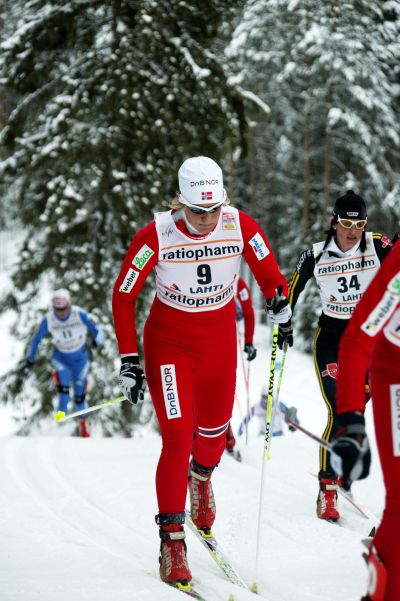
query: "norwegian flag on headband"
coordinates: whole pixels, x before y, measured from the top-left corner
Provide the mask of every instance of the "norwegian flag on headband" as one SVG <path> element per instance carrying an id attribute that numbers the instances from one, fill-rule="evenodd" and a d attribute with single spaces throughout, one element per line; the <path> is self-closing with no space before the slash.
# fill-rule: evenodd
<path id="1" fill-rule="evenodd" d="M 213 198 L 213 192 L 211 191 L 207 191 L 209 192 L 201 192 L 201 198 L 203 201 L 207 201 L 211 200 L 212 202 Z"/>

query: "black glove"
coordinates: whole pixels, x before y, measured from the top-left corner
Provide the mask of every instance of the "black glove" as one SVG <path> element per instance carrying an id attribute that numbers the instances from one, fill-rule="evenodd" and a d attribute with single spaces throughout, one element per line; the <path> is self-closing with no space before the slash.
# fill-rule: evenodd
<path id="1" fill-rule="evenodd" d="M 343 476 L 344 488 L 350 485 L 352 481 L 368 477 L 371 461 L 371 454 L 368 440 L 365 429 L 365 420 L 362 414 L 354 412 L 348 412 L 338 416 L 338 421 L 339 427 L 332 442 L 331 464 L 336 473 Z"/>
<path id="2" fill-rule="evenodd" d="M 31 371 L 34 364 L 34 362 L 28 359 L 26 361 L 20 370 L 20 375 L 23 379 L 24 378 L 28 377 Z"/>
<path id="3" fill-rule="evenodd" d="M 144 392 L 146 385 L 146 380 L 143 369 L 139 363 L 139 359 L 137 355 L 128 355 L 121 358 L 121 365 L 119 379 L 119 384 L 122 392 L 129 402 L 136 405 L 138 399 L 143 400 L 144 398 Z"/>
<path id="4" fill-rule="evenodd" d="M 276 295 L 271 298 L 266 300 L 266 311 L 269 318 L 272 323 L 276 324 L 280 324 L 288 322 L 291 318 L 292 313 L 288 298 L 282 294 L 283 287 L 279 286 L 276 290 Z"/>
<path id="5" fill-rule="evenodd" d="M 257 353 L 257 351 L 253 345 L 249 343 L 246 343 L 244 346 L 244 351 L 247 355 L 247 361 L 251 361 L 256 357 Z"/>
<path id="6" fill-rule="evenodd" d="M 279 349 L 282 349 L 285 343 L 288 347 L 293 347 L 293 328 L 291 323 L 291 319 L 285 323 L 279 324 L 278 333 L 278 338 L 277 342 Z"/>

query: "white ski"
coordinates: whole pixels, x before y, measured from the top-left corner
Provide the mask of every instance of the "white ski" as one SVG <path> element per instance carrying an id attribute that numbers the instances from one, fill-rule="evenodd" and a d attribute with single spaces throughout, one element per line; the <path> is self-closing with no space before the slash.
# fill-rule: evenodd
<path id="1" fill-rule="evenodd" d="M 210 535 L 206 535 L 203 531 L 197 529 L 190 515 L 190 511 L 185 510 L 186 516 L 186 523 L 190 529 L 207 550 L 228 579 L 232 583 L 246 589 L 250 590 L 248 586 L 234 568 L 222 550 L 214 536 L 210 532 Z"/>

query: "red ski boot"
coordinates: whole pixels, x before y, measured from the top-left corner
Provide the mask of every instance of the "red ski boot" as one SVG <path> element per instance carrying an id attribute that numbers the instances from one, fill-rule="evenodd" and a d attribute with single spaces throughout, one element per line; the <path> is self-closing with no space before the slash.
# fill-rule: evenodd
<path id="1" fill-rule="evenodd" d="M 87 421 L 82 419 L 81 421 L 80 419 L 80 436 L 84 438 L 89 437 L 90 437 L 90 433 L 87 427 Z"/>
<path id="2" fill-rule="evenodd" d="M 385 597 L 387 578 L 387 572 L 386 568 L 378 554 L 377 550 L 373 544 L 371 544 L 368 557 L 365 553 L 363 556 L 367 563 L 368 569 L 368 588 L 367 595 L 360 601 L 383 601 Z"/>
<path id="3" fill-rule="evenodd" d="M 169 584 L 185 590 L 190 590 L 190 583 L 192 577 L 187 560 L 187 551 L 185 541 L 185 533 L 182 525 L 185 518 L 185 513 L 179 513 L 177 514 L 160 514 L 156 516 L 156 522 L 160 527 L 160 536 L 161 540 L 159 561 L 160 565 L 159 570 L 161 580 Z"/>
<path id="4" fill-rule="evenodd" d="M 320 478 L 320 490 L 317 501 L 317 516 L 321 519 L 329 521 L 335 522 L 341 517 L 337 509 L 337 480 L 325 478 Z"/>
<path id="5" fill-rule="evenodd" d="M 192 459 L 190 467 L 188 484 L 189 488 L 191 509 L 191 517 L 194 523 L 197 528 L 203 530 L 206 534 L 210 532 L 216 516 L 216 508 L 211 481 L 211 476 L 214 468 L 204 467 L 198 464 Z"/>

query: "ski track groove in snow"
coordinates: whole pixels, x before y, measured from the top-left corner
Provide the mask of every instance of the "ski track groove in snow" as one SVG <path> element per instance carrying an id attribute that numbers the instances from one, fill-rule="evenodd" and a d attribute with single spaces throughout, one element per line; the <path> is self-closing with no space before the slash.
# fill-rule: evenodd
<path id="1" fill-rule="evenodd" d="M 113 554 L 124 561 L 128 561 L 126 555 L 114 548 L 110 548 L 110 540 L 113 536 L 111 530 L 105 533 L 104 540 L 100 541 L 98 526 L 100 522 L 104 531 L 104 519 L 107 518 L 120 526 L 118 522 L 103 512 L 100 519 L 93 520 L 93 511 L 100 512 L 97 508 L 75 491 L 60 476 L 50 462 L 47 454 L 53 445 L 54 441 L 48 438 L 34 440 L 35 444 L 33 448 L 29 446 L 26 450 L 22 438 L 16 438 L 13 447 L 7 446 L 5 455 L 6 463 L 16 483 L 23 492 L 27 495 L 62 528 L 71 529 L 108 553 Z M 74 503 L 74 510 L 72 514 L 70 505 Z M 27 457 L 26 451 L 30 451 Z"/>
<path id="2" fill-rule="evenodd" d="M 170 588 L 160 582 L 156 565 L 157 549 L 149 538 L 128 527 L 83 495 L 77 487 L 69 483 L 54 458 L 62 456 L 62 440 L 45 437 L 40 439 L 16 437 L 2 440 L 3 474 L 8 474 L 3 482 L 7 482 L 7 489 L 11 493 L 13 483 L 18 489 L 17 497 L 21 495 L 29 505 L 36 505 L 44 521 L 60 538 L 63 544 L 72 544 L 86 547 L 90 554 L 94 545 L 103 553 L 110 555 L 132 567 L 135 573 L 141 571 L 141 578 L 154 580 L 150 587 L 160 588 L 160 598 L 183 598 L 181 593 Z M 205 582 L 210 579 L 210 570 L 217 580 L 222 580 L 215 589 L 202 583 L 198 576 L 194 580 L 205 595 L 216 600 L 226 601 L 230 593 L 235 593 L 235 599 L 245 599 L 253 598 L 252 594 L 226 582 L 220 570 L 204 550 L 200 548 L 200 561 L 196 558 L 192 562 L 197 575 L 202 574 Z M 153 599 L 154 592 L 143 589 L 139 591 L 132 588 L 133 599 Z M 140 562 L 141 555 L 154 557 L 150 571 L 145 562 Z M 78 439 L 71 439 L 68 444 L 81 445 L 82 441 Z M 141 554 L 136 550 L 139 538 Z M 197 547 L 199 541 L 193 540 L 192 546 Z M 206 570 L 202 567 L 204 563 L 208 564 Z"/>
<path id="3" fill-rule="evenodd" d="M 157 563 L 159 539 L 153 516 L 157 513 L 154 479 L 161 443 L 158 435 L 149 433 L 135 439 L 103 438 L 80 439 L 70 437 L 68 429 L 60 429 L 44 422 L 43 435 L 35 437 L 0 437 L 0 472 L 3 476 L 0 491 L 0 600 L 8 601 L 184 601 L 184 595 L 160 582 Z M 258 435 L 258 422 L 250 426 L 248 446 L 238 440 L 243 459 L 241 464 L 224 455 L 213 477 L 218 514 L 213 532 L 239 574 L 249 582 L 258 581 L 261 601 L 359 601 L 366 589 L 367 573 L 361 555 L 363 549 L 360 541 L 367 536 L 383 508 L 384 490 L 373 432 L 369 431 L 373 459 L 371 477 L 354 485 L 355 498 L 371 513 L 371 520 L 364 519 L 343 499 L 338 500 L 343 522 L 337 526 L 317 519 L 315 513 L 318 483 L 308 473 L 318 469 L 318 445 L 300 433 L 288 433 L 271 441 L 271 459 L 266 466 L 266 483 L 262 511 L 262 529 L 259 573 L 255 574 L 255 552 L 263 437 Z M 318 434 L 325 427 L 322 403 L 311 358 L 291 350 L 287 358 L 287 371 L 283 381 L 281 398 L 287 405 L 297 405 L 301 424 Z M 231 585 L 193 534 L 187 529 L 188 558 L 194 580 L 207 601 L 227 601 L 229 594 L 235 594 L 235 601 L 254 601 L 258 598 L 250 592 Z M 256 403 L 269 363 L 268 350 L 264 349 L 263 329 L 258 326 L 256 344 L 260 351 L 252 365 L 252 388 Z M 371 406 L 367 407 L 367 427 L 371 428 Z M 240 418 L 236 411 L 232 419 L 234 430 Z"/>

